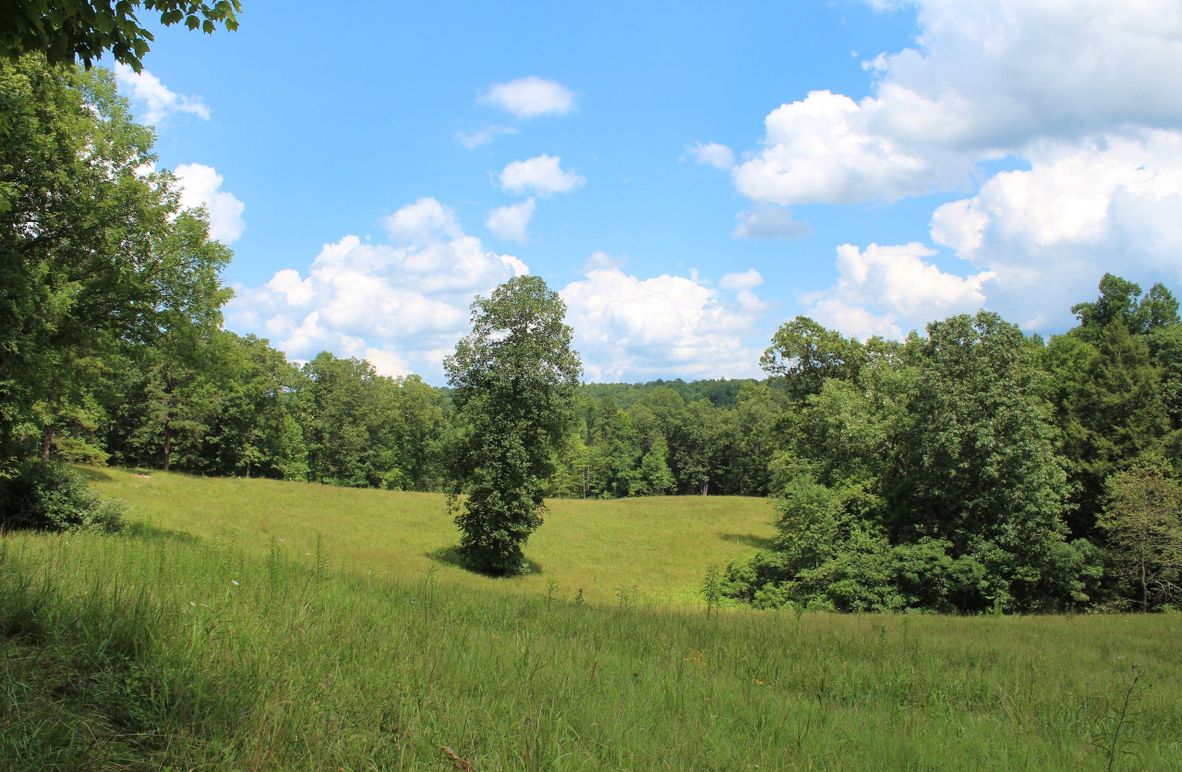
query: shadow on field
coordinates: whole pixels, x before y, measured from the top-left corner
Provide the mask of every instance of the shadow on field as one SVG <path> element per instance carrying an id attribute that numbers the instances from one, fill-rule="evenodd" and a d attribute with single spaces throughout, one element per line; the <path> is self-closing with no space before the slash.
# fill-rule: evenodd
<path id="1" fill-rule="evenodd" d="M 491 576 L 495 578 L 510 578 L 488 574 L 469 568 L 464 562 L 457 547 L 452 546 L 423 553 L 427 557 L 436 562 L 457 567 L 470 573 L 483 576 Z M 525 570 L 520 575 L 539 575 L 543 573 L 542 567 L 534 561 L 527 558 L 525 562 Z"/>
<path id="2" fill-rule="evenodd" d="M 197 537 L 189 533 L 178 531 L 172 531 L 161 529 L 149 523 L 137 522 L 126 524 L 122 530 L 122 534 L 128 537 L 142 539 L 146 541 L 168 541 L 189 544 L 194 544 L 200 541 Z"/>
<path id="3" fill-rule="evenodd" d="M 91 467 L 79 466 L 74 466 L 75 469 L 81 476 L 90 481 L 109 481 L 113 478 L 109 474 L 101 469 Z"/>
<path id="4" fill-rule="evenodd" d="M 770 541 L 770 537 L 763 537 L 751 534 L 724 533 L 719 536 L 723 540 L 741 544 L 759 549 L 763 549 L 769 545 Z"/>

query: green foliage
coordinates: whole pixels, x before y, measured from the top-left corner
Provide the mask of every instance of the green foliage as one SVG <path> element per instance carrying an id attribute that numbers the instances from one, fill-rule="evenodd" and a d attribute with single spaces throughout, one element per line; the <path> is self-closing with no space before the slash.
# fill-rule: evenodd
<path id="1" fill-rule="evenodd" d="M 564 322 L 565 305 L 540 277 L 519 276 L 499 286 L 489 298 L 477 298 L 472 307 L 472 332 L 458 343 L 455 353 L 445 360 L 445 368 L 452 387 L 461 431 L 454 458 L 453 484 L 455 519 L 462 532 L 460 550 L 470 567 L 493 574 L 519 573 L 523 566 L 522 545 L 540 524 L 544 493 L 553 470 L 552 453 L 574 421 L 574 394 L 582 368 L 578 356 L 570 349 L 571 330 Z"/>
<path id="2" fill-rule="evenodd" d="M 771 488 L 780 501 L 779 535 L 748 566 L 731 566 L 730 594 L 761 604 L 785 604 L 853 611 L 915 607 L 935 610 L 980 611 L 996 606 L 1014 611 L 1062 608 L 1088 600 L 1087 590 L 1094 588 L 1095 551 L 1085 542 L 1067 542 L 1064 518 L 1064 472 L 1055 448 L 1036 347 L 1015 327 L 985 312 L 929 324 L 927 338 L 912 337 L 902 350 L 881 345 L 852 372 L 838 367 L 823 379 L 820 365 L 789 373 L 789 378 L 820 377 L 787 422 L 791 447 L 771 465 Z M 795 348 L 805 360 L 826 361 L 816 352 L 843 347 L 842 338 L 804 326 L 784 333 L 826 343 Z"/>
<path id="3" fill-rule="evenodd" d="M 220 284 L 220 272 L 229 260 L 229 250 L 209 239 L 205 213 L 181 211 L 175 182 L 167 172 L 144 174 L 153 161 L 151 129 L 134 124 L 109 72 L 48 67 L 41 57 L 29 56 L 0 63 L 0 100 L 5 106 L 5 141 L 0 144 L 0 373 L 0 457 L 28 454 L 38 444 L 45 459 L 61 434 L 87 443 L 105 420 L 102 397 L 118 360 L 134 361 L 152 385 L 146 392 L 154 404 L 143 409 L 160 423 L 166 458 L 173 416 L 196 431 L 201 428 L 183 408 L 193 400 L 179 389 L 201 365 L 192 360 L 220 321 L 220 307 L 230 295 Z"/>
<path id="4" fill-rule="evenodd" d="M 847 338 L 835 331 L 829 330 L 807 317 L 800 316 L 782 325 L 773 336 L 772 344 L 761 357 L 760 365 L 769 375 L 782 377 L 789 391 L 799 398 L 819 391 L 824 382 L 829 379 L 852 381 L 857 375 L 867 356 L 862 343 L 852 338 Z"/>
<path id="5" fill-rule="evenodd" d="M 1061 431 L 1063 451 L 1068 460 L 1069 484 L 1072 493 L 1070 525 L 1075 536 L 1096 538 L 1094 531 L 1105 494 L 1105 480 L 1145 452 L 1162 447 L 1172 432 L 1182 427 L 1176 405 L 1181 366 L 1173 356 L 1182 350 L 1175 342 L 1179 334 L 1178 304 L 1166 288 L 1156 284 L 1143 299 L 1140 286 L 1106 273 L 1100 283 L 1100 296 L 1095 302 L 1078 304 L 1072 309 L 1080 319 L 1080 327 L 1051 340 L 1047 353 L 1057 408 L 1056 423 Z"/>
<path id="6" fill-rule="evenodd" d="M 1182 599 L 1182 485 L 1172 478 L 1161 460 L 1146 458 L 1126 470 L 1113 475 L 1108 481 L 1106 505 L 1097 525 L 1107 537 L 1111 570 L 1120 584 L 1124 597 L 1135 602 L 1145 611 L 1175 604 Z"/>
<path id="7" fill-rule="evenodd" d="M 110 532 L 119 530 L 122 526 L 123 507 L 116 501 L 102 499 L 90 489 L 82 476 L 66 464 L 38 461 L 21 464 L 10 477 L 0 477 L 0 532 L 8 530 L 68 531 L 93 530 Z"/>
<path id="8" fill-rule="evenodd" d="M 891 532 L 897 544 L 927 536 L 950 541 L 954 557 L 970 553 L 987 566 L 1001 603 L 1008 608 L 1031 610 L 1070 604 L 1078 588 L 1069 580 L 1061 586 L 1047 586 L 1048 573 L 1065 541 L 1063 488 L 1065 475 L 1055 449 L 1046 406 L 1037 396 L 1039 374 L 1033 352 L 1017 328 L 984 311 L 972 319 L 963 316 L 931 324 L 921 350 L 922 359 L 895 468 L 907 471 L 885 479 L 884 495 L 891 503 Z"/>
<path id="9" fill-rule="evenodd" d="M 0 26 L 0 57 L 16 58 L 25 53 L 40 52 L 52 63 L 73 63 L 80 60 L 89 70 L 94 60 L 109 51 L 116 61 L 129 65 L 138 72 L 154 38 L 151 32 L 140 24 L 136 14 L 139 9 L 159 14 L 159 21 L 164 27 L 183 23 L 188 30 L 201 30 L 209 35 L 220 25 L 230 32 L 238 28 L 237 14 L 241 11 L 239 0 L 122 0 L 116 3 L 87 0 L 7 0 L 3 5 L 3 22 Z"/>

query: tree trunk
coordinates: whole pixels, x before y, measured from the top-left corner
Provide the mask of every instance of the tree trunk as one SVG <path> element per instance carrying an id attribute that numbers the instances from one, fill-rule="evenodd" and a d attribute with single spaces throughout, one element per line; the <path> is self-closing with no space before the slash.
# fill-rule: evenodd
<path id="1" fill-rule="evenodd" d="M 1146 574 L 1145 563 L 1143 560 L 1140 567 L 1142 591 L 1142 599 L 1143 613 L 1147 613 L 1148 609 L 1147 590 L 1147 581 Z"/>
<path id="2" fill-rule="evenodd" d="M 47 425 L 43 431 L 40 452 L 40 458 L 42 462 L 48 462 L 50 458 L 50 454 L 54 435 L 54 429 L 52 425 Z"/>
<path id="3" fill-rule="evenodd" d="M 163 471 L 168 472 L 170 468 L 171 445 L 172 433 L 170 420 L 170 416 L 166 416 L 164 420 L 163 433 Z"/>
<path id="4" fill-rule="evenodd" d="M 165 374 L 164 379 L 165 409 L 163 420 L 163 471 L 168 472 L 170 469 L 172 446 L 171 410 L 173 405 L 173 399 L 177 385 L 170 375 Z"/>

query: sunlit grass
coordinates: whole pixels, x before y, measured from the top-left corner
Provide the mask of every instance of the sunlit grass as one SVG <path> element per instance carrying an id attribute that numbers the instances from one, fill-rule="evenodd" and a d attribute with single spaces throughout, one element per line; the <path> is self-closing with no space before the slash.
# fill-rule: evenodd
<path id="1" fill-rule="evenodd" d="M 442 581 L 475 588 L 499 588 L 537 594 L 553 582 L 561 594 L 572 598 L 581 588 L 587 601 L 615 603 L 621 590 L 635 595 L 638 602 L 683 606 L 700 604 L 699 588 L 708 568 L 754 553 L 761 541 L 773 533 L 773 511 L 767 500 L 741 497 L 667 497 L 606 501 L 551 500 L 544 524 L 531 538 L 524 551 L 535 570 L 525 576 L 500 581 L 474 575 L 456 566 L 449 551 L 460 538 L 447 514 L 444 497 L 438 494 L 391 492 L 263 480 L 200 478 L 171 474 L 136 475 L 121 469 L 87 469 L 99 493 L 126 501 L 130 520 L 170 531 L 180 531 L 206 542 L 229 544 L 255 555 L 266 554 L 273 538 L 297 556 L 312 555 L 318 538 L 335 567 L 357 573 L 410 578 L 435 565 Z"/>
<path id="2" fill-rule="evenodd" d="M 430 570 L 413 578 L 385 579 L 317 569 L 314 560 L 294 564 L 279 548 L 261 559 L 227 548 L 143 533 L 139 536 L 8 536 L 0 546 L 0 758 L 14 768 L 176 767 L 187 768 L 449 768 L 444 746 L 479 769 L 721 769 L 807 767 L 952 769 L 1104 769 L 1111 752 L 1123 768 L 1176 769 L 1182 756 L 1182 678 L 1177 655 L 1182 616 L 981 617 L 796 615 L 730 609 L 709 617 L 702 611 L 600 606 L 498 592 L 457 592 Z M 1144 675 L 1121 710 L 1137 671 Z"/>
<path id="3" fill-rule="evenodd" d="M 483 579 L 431 556 L 456 540 L 439 497 L 252 481 L 91 470 L 101 492 L 128 500 L 133 526 L 124 535 L 0 536 L 0 768 L 450 769 L 454 763 L 443 748 L 479 769 L 1107 769 L 1182 769 L 1182 615 L 1003 617 L 802 614 L 729 608 L 710 614 L 696 591 L 707 565 L 752 552 L 772 527 L 766 502 L 717 498 L 558 503 L 526 551 L 539 572 L 510 580 Z"/>

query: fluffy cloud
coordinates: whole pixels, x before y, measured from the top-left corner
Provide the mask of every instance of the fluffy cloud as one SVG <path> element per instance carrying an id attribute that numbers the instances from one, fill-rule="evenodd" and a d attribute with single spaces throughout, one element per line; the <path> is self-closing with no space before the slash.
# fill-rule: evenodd
<path id="1" fill-rule="evenodd" d="M 810 313 L 851 333 L 896 335 L 934 318 L 984 305 L 1030 328 L 1051 331 L 1070 322 L 1069 305 L 1091 294 L 1103 271 L 1117 271 L 1143 282 L 1180 280 L 1182 268 L 1176 257 L 1182 247 L 1182 91 L 1168 86 L 1168 74 L 1182 69 L 1182 6 L 1165 0 L 1132 0 L 1118 4 L 1100 0 L 867 0 L 878 10 L 914 9 L 919 31 L 911 48 L 880 55 L 864 65 L 872 80 L 869 95 L 860 99 L 818 90 L 768 113 L 762 145 L 730 170 L 735 188 L 756 205 L 739 216 L 735 236 L 748 237 L 794 224 L 781 207 L 807 203 L 840 204 L 894 200 L 932 193 L 958 193 L 931 215 L 930 238 L 965 262 L 948 274 L 933 262 L 934 251 L 920 244 L 859 249 L 847 244 L 838 249 L 839 280 L 829 289 L 809 296 Z M 1012 170 L 986 175 L 985 168 L 999 161 Z"/>
<path id="2" fill-rule="evenodd" d="M 475 294 L 487 295 L 499 283 L 529 270 L 518 258 L 487 251 L 476 237 L 465 235 L 450 209 L 427 197 L 404 207 L 385 220 L 392 242 L 375 245 L 350 235 L 323 247 L 305 274 L 293 267 L 278 271 L 262 287 L 238 289 L 226 312 L 229 326 L 262 334 L 295 360 L 308 360 L 323 350 L 369 360 L 381 374 L 398 375 L 415 372 L 440 382 L 443 358 L 468 329 L 468 309 Z M 755 294 L 763 279 L 755 269 L 724 275 L 715 289 L 696 275 L 642 278 L 625 273 L 610 256 L 597 252 L 587 263 L 583 277 L 560 289 L 588 381 L 634 380 L 658 377 L 739 377 L 756 375 L 759 351 L 745 347 L 766 306 Z"/>
<path id="3" fill-rule="evenodd" d="M 499 173 L 498 178 L 501 187 L 508 191 L 517 193 L 531 191 L 543 197 L 558 193 L 568 192 L 582 186 L 585 182 L 584 178 L 572 170 L 562 169 L 560 157 L 543 154 L 524 160 L 511 162 Z"/>
<path id="4" fill-rule="evenodd" d="M 700 143 L 700 142 L 686 148 L 687 155 L 697 164 L 708 166 L 725 171 L 731 169 L 735 163 L 734 152 L 728 147 L 718 143 Z"/>
<path id="5" fill-rule="evenodd" d="M 142 108 L 141 119 L 148 124 L 157 124 L 176 113 L 188 113 L 205 120 L 210 119 L 210 109 L 197 97 L 177 94 L 164 85 L 158 78 L 146 69 L 137 73 L 129 66 L 116 61 L 114 69 L 118 86 L 136 104 Z"/>
<path id="6" fill-rule="evenodd" d="M 1105 0 L 920 0 L 914 3 L 920 29 L 916 47 L 876 58 L 871 65 L 878 79 L 877 100 L 870 103 L 877 129 L 900 140 L 978 151 L 1019 149 L 1033 138 L 1080 138 L 1124 124 L 1175 129 L 1182 120 L 1182 91 L 1164 86 L 1162 75 L 1182 69 L 1182 8 L 1170 0 L 1132 0 L 1116 3 Z"/>
<path id="7" fill-rule="evenodd" d="M 395 240 L 414 242 L 435 241 L 442 237 L 453 239 L 460 237 L 463 233 L 453 212 L 434 198 L 422 197 L 412 204 L 406 205 L 384 219 L 383 224 L 390 236 Z"/>
<path id="8" fill-rule="evenodd" d="M 556 81 L 531 76 L 503 83 L 494 84 L 481 97 L 479 101 L 496 107 L 517 117 L 526 119 L 546 115 L 566 115 L 575 109 L 574 93 Z"/>
<path id="9" fill-rule="evenodd" d="M 837 249 L 838 281 L 828 289 L 805 297 L 809 314 L 821 323 L 858 337 L 874 335 L 897 338 L 931 321 L 959 313 L 972 313 L 985 303 L 984 285 L 995 277 L 988 270 L 964 278 L 948 273 L 924 259 L 932 256 L 934 251 L 917 242 L 904 245 L 882 246 L 871 244 L 864 251 L 851 244 L 842 244 Z"/>
<path id="10" fill-rule="evenodd" d="M 1182 69 L 1182 9 L 1166 0 L 1135 0 L 1117 5 L 1099 0 L 1069 3 L 1058 0 L 914 0 L 920 30 L 914 47 L 879 56 L 865 65 L 874 78 L 872 95 L 858 100 L 820 90 L 774 109 L 767 117 L 762 149 L 732 171 L 736 189 L 754 201 L 784 205 L 814 202 L 844 204 L 898 198 L 965 187 L 979 162 L 1010 154 L 1024 155 L 1031 143 L 1049 140 L 1077 140 L 1130 126 L 1175 130 L 1182 121 L 1182 90 L 1152 87 L 1164 74 Z M 903 5 L 878 1 L 876 7 Z"/>
<path id="11" fill-rule="evenodd" d="M 877 199 L 893 200 L 942 188 L 967 177 L 968 167 L 965 163 L 937 163 L 933 158 L 872 129 L 866 109 L 848 97 L 826 91 L 814 91 L 803 100 L 780 106 L 765 119 L 766 136 L 763 151 L 735 168 L 732 176 L 739 192 L 754 201 L 785 206 L 803 203 L 849 203 Z"/>
<path id="12" fill-rule="evenodd" d="M 660 377 L 744 377 L 756 374 L 759 352 L 747 348 L 743 343 L 756 324 L 763 305 L 752 291 L 763 280 L 755 270 L 723 277 L 722 292 L 708 286 L 694 274 L 688 277 L 665 275 L 644 279 L 631 275 L 601 259 L 593 262 L 583 279 L 570 283 L 560 292 L 568 308 L 567 321 L 574 329 L 574 345 L 582 354 L 586 379 L 594 381 L 633 380 Z"/>
<path id="13" fill-rule="evenodd" d="M 502 239 L 520 242 L 528 241 L 528 226 L 535 209 L 535 202 L 532 197 L 522 202 L 497 208 L 491 211 L 485 222 L 486 226 L 493 234 Z"/>
<path id="14" fill-rule="evenodd" d="M 997 283 L 990 296 L 992 306 L 1034 328 L 1067 321 L 1069 305 L 1089 295 L 1105 270 L 1172 281 L 1182 280 L 1182 265 L 1176 257 L 1182 250 L 1182 133 L 1151 130 L 1102 140 L 1045 143 L 1030 152 L 1031 169 L 999 173 L 987 181 L 973 197 L 944 204 L 931 217 L 932 240 L 955 251 L 956 255 L 995 274 Z M 1053 308 L 1057 315 L 1041 316 Z"/>
<path id="15" fill-rule="evenodd" d="M 438 377 L 443 356 L 467 330 L 468 308 L 476 293 L 486 294 L 506 279 L 529 272 L 527 266 L 516 257 L 487 251 L 477 238 L 464 234 L 452 211 L 434 199 L 424 198 L 398 210 L 384 221 L 391 243 L 373 244 L 350 235 L 323 247 L 304 276 L 294 268 L 281 269 L 262 288 L 241 288 L 226 311 L 230 325 L 259 332 L 294 358 L 306 359 L 325 349 L 342 356 L 366 357 L 384 374 L 399 374 L 411 371 Z"/>
<path id="16" fill-rule="evenodd" d="M 173 172 L 180 185 L 182 206 L 187 208 L 206 207 L 209 217 L 211 238 L 229 244 L 237 240 L 245 230 L 243 215 L 245 204 L 230 192 L 222 190 L 223 177 L 212 167 L 201 164 L 180 164 Z"/>
<path id="17" fill-rule="evenodd" d="M 757 239 L 779 238 L 794 239 L 809 235 L 812 231 L 808 224 L 795 220 L 789 210 L 769 205 L 760 205 L 750 210 L 739 213 L 736 217 L 737 223 L 733 233 L 736 238 Z"/>

